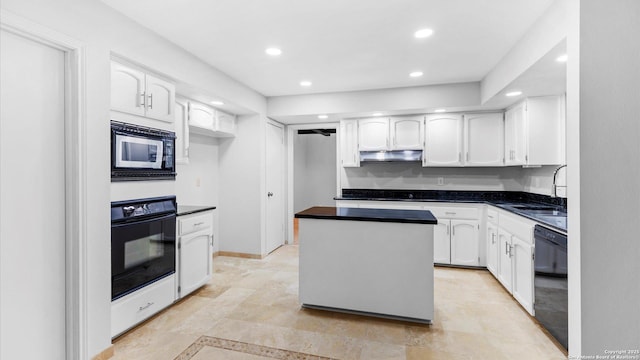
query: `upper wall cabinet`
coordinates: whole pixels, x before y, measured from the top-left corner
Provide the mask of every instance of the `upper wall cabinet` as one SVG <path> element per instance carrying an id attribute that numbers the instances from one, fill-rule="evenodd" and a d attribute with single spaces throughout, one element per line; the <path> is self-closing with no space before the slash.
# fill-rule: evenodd
<path id="1" fill-rule="evenodd" d="M 175 85 L 171 83 L 154 76 L 112 61 L 111 66 L 111 106 L 112 110 L 151 118 L 169 122 L 174 122 Z"/>
<path id="2" fill-rule="evenodd" d="M 415 116 L 411 117 L 391 117 L 389 121 L 390 123 L 390 143 L 392 150 L 422 150 L 424 141 L 423 120 L 423 116 Z"/>
<path id="3" fill-rule="evenodd" d="M 502 113 L 483 113 L 481 114 L 472 114 L 464 115 L 465 141 L 465 166 L 504 166 L 504 122 Z"/>
<path id="4" fill-rule="evenodd" d="M 209 107 L 202 104 L 190 101 L 188 111 L 188 119 L 190 131 L 207 136 L 220 137 L 235 137 L 235 116 L 230 114 L 225 113 Z"/>
<path id="5" fill-rule="evenodd" d="M 564 96 L 546 96 L 529 98 L 522 102 L 508 109 L 505 114 L 505 161 L 507 165 L 560 165 L 565 163 L 565 142 L 564 138 L 565 116 L 565 105 Z"/>
<path id="6" fill-rule="evenodd" d="M 176 136 L 175 151 L 176 163 L 183 164 L 188 164 L 189 148 L 189 135 L 188 112 L 188 101 L 183 98 L 176 98 L 175 107 L 175 130 Z"/>
<path id="7" fill-rule="evenodd" d="M 359 135 L 359 151 L 365 151 L 392 150 L 421 150 L 423 147 L 423 121 L 422 116 L 404 117 L 380 118 L 363 119 L 358 121 Z"/>
<path id="8" fill-rule="evenodd" d="M 367 151 L 388 150 L 390 146 L 390 135 L 389 118 L 373 118 L 371 119 L 363 119 L 358 121 L 359 149 L 361 151 Z"/>
<path id="9" fill-rule="evenodd" d="M 431 166 L 454 167 L 463 165 L 462 157 L 463 147 L 463 119 L 461 115 L 453 114 L 440 114 L 436 115 L 428 115 L 425 119 L 425 146 L 423 156 L 423 166 Z"/>
<path id="10" fill-rule="evenodd" d="M 339 154 L 340 152 L 341 163 L 343 167 L 360 167 L 358 147 L 358 120 L 341 120 L 339 132 L 340 145 Z"/>

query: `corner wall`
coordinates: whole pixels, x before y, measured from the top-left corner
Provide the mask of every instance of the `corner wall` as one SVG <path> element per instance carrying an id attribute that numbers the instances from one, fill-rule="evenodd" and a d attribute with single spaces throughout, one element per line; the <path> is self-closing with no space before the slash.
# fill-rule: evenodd
<path id="1" fill-rule="evenodd" d="M 581 0 L 579 24 L 579 132 L 579 177 L 569 181 L 579 181 L 580 191 L 579 251 L 580 255 L 579 295 L 581 320 L 578 353 L 570 349 L 570 355 L 606 355 L 607 351 L 640 349 L 640 243 L 638 225 L 640 214 L 640 97 L 638 87 L 640 83 L 640 40 L 640 0 Z M 571 260 L 572 228 L 569 222 L 569 251 Z M 623 353 L 637 358 L 638 354 L 627 353 Z M 569 152 L 573 159 L 577 154 Z"/>

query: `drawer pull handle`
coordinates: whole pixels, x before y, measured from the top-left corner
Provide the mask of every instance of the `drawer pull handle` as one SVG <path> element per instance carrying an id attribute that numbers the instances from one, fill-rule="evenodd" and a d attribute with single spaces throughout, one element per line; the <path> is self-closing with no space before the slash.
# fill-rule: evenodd
<path id="1" fill-rule="evenodd" d="M 199 223 L 194 223 L 193 226 L 195 227 L 200 226 L 204 224 L 204 222 L 197 222 Z"/>
<path id="2" fill-rule="evenodd" d="M 154 304 L 153 302 L 149 302 L 144 306 L 139 307 L 139 311 L 142 311 L 148 308 Z"/>
<path id="3" fill-rule="evenodd" d="M 450 215 L 456 215 L 456 212 L 445 212 L 445 214 Z"/>

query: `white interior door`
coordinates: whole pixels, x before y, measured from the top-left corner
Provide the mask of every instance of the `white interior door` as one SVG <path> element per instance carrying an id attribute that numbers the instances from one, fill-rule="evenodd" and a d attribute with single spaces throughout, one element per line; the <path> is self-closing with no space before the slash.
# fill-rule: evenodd
<path id="1" fill-rule="evenodd" d="M 65 344 L 65 106 L 65 55 L 62 51 L 8 32 L 0 30 L 0 148 L 0 319 L 0 359 L 66 359 Z M 37 346 L 32 342 L 37 338 Z"/>
<path id="2" fill-rule="evenodd" d="M 267 148 L 266 153 L 266 187 L 267 193 L 266 224 L 266 253 L 269 253 L 284 244 L 284 200 L 285 202 L 284 189 L 284 129 L 272 123 L 267 123 L 267 130 L 266 143 Z"/>

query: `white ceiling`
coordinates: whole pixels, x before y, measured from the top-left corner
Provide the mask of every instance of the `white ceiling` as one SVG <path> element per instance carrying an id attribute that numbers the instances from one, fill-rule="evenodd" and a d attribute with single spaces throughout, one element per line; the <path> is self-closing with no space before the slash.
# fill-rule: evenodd
<path id="1" fill-rule="evenodd" d="M 481 80 L 516 43 L 554 0 L 242 0 L 102 0 L 108 5 L 197 56 L 223 72 L 266 96 L 290 95 L 476 81 Z M 434 36 L 424 39 L 413 38 L 414 31 L 426 27 L 434 29 Z M 283 52 L 278 58 L 269 57 L 263 50 L 273 46 L 281 48 Z M 422 70 L 424 77 L 410 78 L 408 73 Z M 300 80 L 310 80 L 314 84 L 308 88 L 301 88 Z"/>

